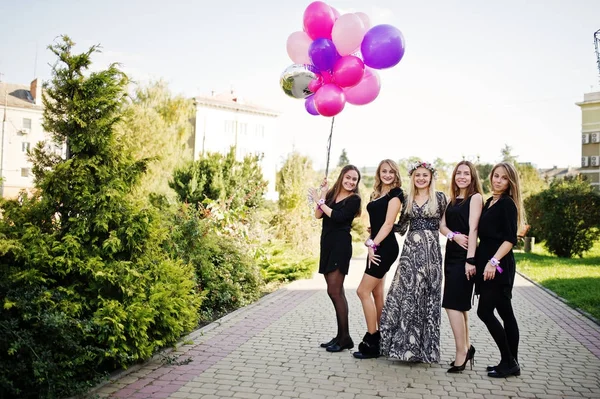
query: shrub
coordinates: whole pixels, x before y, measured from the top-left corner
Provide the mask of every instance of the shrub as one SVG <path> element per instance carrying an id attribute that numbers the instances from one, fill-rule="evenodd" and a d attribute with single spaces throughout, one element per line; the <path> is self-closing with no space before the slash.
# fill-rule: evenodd
<path id="1" fill-rule="evenodd" d="M 0 397 L 39 398 L 65 397 L 85 389 L 105 372 L 148 358 L 159 348 L 175 343 L 181 335 L 195 327 L 200 299 L 196 292 L 192 268 L 169 257 L 162 247 L 168 236 L 157 210 L 134 198 L 132 191 L 145 171 L 147 160 L 135 160 L 119 148 L 114 136 L 115 124 L 119 122 L 125 101 L 126 76 L 113 65 L 102 71 L 86 74 L 94 48 L 80 55 L 71 54 L 73 43 L 67 36 L 50 48 L 60 61 L 53 67 L 53 79 L 44 96 L 44 129 L 53 134 L 53 141 L 67 144 L 66 159 L 47 151 L 42 143 L 34 150 L 32 158 L 37 192 L 30 196 L 24 192 L 19 199 L 1 203 L 0 247 Z"/>
<path id="2" fill-rule="evenodd" d="M 549 251 L 557 256 L 569 258 L 573 256 L 582 256 L 584 252 L 589 250 L 600 236 L 600 195 L 594 191 L 590 184 L 580 177 L 552 181 L 550 188 L 526 198 L 525 205 L 528 216 L 528 220 L 531 225 L 530 236 L 535 236 L 541 240 L 545 240 Z"/>

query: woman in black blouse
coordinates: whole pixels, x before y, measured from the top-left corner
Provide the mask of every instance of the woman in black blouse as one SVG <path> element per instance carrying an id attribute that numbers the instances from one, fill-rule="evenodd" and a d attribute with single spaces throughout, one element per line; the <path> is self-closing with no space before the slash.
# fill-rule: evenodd
<path id="1" fill-rule="evenodd" d="M 352 256 L 352 247 L 350 230 L 353 219 L 361 214 L 361 200 L 358 192 L 358 188 L 361 176 L 358 168 L 352 165 L 343 167 L 333 187 L 328 190 L 327 179 L 323 180 L 319 194 L 316 189 L 310 189 L 309 193 L 316 205 L 315 217 L 323 220 L 322 226 L 319 273 L 324 274 L 327 285 L 327 291 L 335 309 L 338 328 L 336 336 L 328 342 L 320 345 L 330 352 L 339 352 L 345 349 L 352 349 L 354 345 L 349 333 L 348 320 L 348 306 L 343 286 L 345 277 L 348 273 L 350 260 Z"/>
<path id="2" fill-rule="evenodd" d="M 517 242 L 518 226 L 524 223 L 524 211 L 518 174 L 513 165 L 509 163 L 503 162 L 494 166 L 490 175 L 493 195 L 485 204 L 479 222 L 478 232 L 480 241 L 476 256 L 477 270 L 476 291 L 480 296 L 477 314 L 485 324 L 500 350 L 501 360 L 497 366 L 488 366 L 488 376 L 498 378 L 521 374 L 518 362 L 519 329 L 513 310 L 511 301 L 516 269 L 516 265 L 512 249 Z M 498 312 L 503 324 L 494 316 L 494 309 Z"/>
<path id="3" fill-rule="evenodd" d="M 461 161 L 455 167 L 452 176 L 452 186 L 450 194 L 450 200 L 440 224 L 440 232 L 447 237 L 446 249 L 444 260 L 444 287 L 442 305 L 446 310 L 455 341 L 455 361 L 447 372 L 456 373 L 465 369 L 466 363 L 470 360 L 472 365 L 475 352 L 475 348 L 470 344 L 468 324 L 468 312 L 471 308 L 471 303 L 473 291 L 473 282 L 476 270 L 475 263 L 475 257 L 477 242 L 477 229 L 483 205 L 482 190 L 475 166 L 470 161 Z"/>

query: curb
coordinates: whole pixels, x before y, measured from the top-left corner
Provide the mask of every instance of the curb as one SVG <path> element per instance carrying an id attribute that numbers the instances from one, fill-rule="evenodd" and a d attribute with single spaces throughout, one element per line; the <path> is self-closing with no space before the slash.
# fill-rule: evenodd
<path id="1" fill-rule="evenodd" d="M 554 292 L 543 286 L 526 275 L 518 271 L 516 273 L 537 287 L 541 289 L 554 298 L 560 301 L 572 309 L 584 316 L 597 325 L 600 326 L 600 320 L 595 317 L 589 313 L 579 308 L 573 306 L 565 299 L 561 297 Z"/>

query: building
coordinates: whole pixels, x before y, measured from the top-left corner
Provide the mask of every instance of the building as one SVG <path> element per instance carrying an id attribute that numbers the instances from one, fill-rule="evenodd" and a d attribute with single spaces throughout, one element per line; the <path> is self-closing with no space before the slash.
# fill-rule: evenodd
<path id="1" fill-rule="evenodd" d="M 32 164 L 28 161 L 28 153 L 39 141 L 47 140 L 49 136 L 44 131 L 42 127 L 43 113 L 41 80 L 34 79 L 29 86 L 0 82 L 0 117 L 2 121 L 0 147 L 0 176 L 4 179 L 0 185 L 0 196 L 8 198 L 15 198 L 21 190 L 33 188 L 33 177 L 31 171 Z"/>
<path id="2" fill-rule="evenodd" d="M 556 179 L 562 179 L 566 177 L 574 177 L 580 174 L 580 169 L 575 167 L 561 167 L 553 166 L 553 168 L 543 169 L 538 169 L 541 178 L 546 182 L 550 182 Z"/>
<path id="3" fill-rule="evenodd" d="M 194 131 L 191 141 L 195 161 L 209 152 L 227 153 L 234 145 L 237 159 L 241 159 L 248 154 L 258 154 L 263 156 L 261 163 L 264 178 L 268 181 L 267 198 L 276 200 L 275 181 L 277 169 L 278 157 L 275 141 L 277 130 L 277 118 L 281 113 L 246 102 L 232 91 L 227 93 L 207 96 L 199 96 L 194 99 L 196 109 L 194 125 Z"/>
<path id="4" fill-rule="evenodd" d="M 582 114 L 582 150 L 581 167 L 580 171 L 597 190 L 600 190 L 600 92 L 584 93 L 584 102 L 575 103 L 581 108 Z"/>

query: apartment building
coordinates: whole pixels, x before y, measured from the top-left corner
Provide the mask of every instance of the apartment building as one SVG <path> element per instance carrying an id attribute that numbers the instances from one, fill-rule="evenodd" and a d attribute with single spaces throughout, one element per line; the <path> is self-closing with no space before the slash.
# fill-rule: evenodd
<path id="1" fill-rule="evenodd" d="M 583 102 L 575 103 L 581 108 L 582 114 L 582 153 L 580 173 L 586 176 L 592 185 L 598 190 L 600 190 L 600 92 L 585 93 Z"/>
<path id="2" fill-rule="evenodd" d="M 41 80 L 35 79 L 28 85 L 15 84 L 0 82 L 0 120 L 2 120 L 0 146 L 0 175 L 3 179 L 0 185 L 0 196 L 8 198 L 16 198 L 20 191 L 33 188 L 33 177 L 31 171 L 32 164 L 28 161 L 28 152 L 40 141 L 45 140 L 49 141 L 49 136 L 42 128 L 43 113 Z M 58 152 L 63 150 L 57 147 Z"/>
<path id="3" fill-rule="evenodd" d="M 277 131 L 277 119 L 280 113 L 276 111 L 244 101 L 231 90 L 231 92 L 194 97 L 196 108 L 193 136 L 191 140 L 195 160 L 210 152 L 227 153 L 231 146 L 235 146 L 237 159 L 241 159 L 247 154 L 258 154 L 263 156 L 261 166 L 265 180 L 268 181 L 267 198 L 276 200 L 275 181 L 279 157 L 275 143 L 275 135 Z"/>

